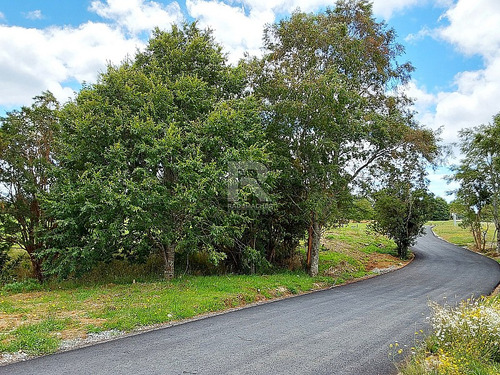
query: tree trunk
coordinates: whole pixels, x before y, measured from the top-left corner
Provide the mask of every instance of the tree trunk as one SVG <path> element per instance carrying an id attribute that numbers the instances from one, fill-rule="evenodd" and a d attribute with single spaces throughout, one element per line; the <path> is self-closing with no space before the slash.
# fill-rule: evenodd
<path id="1" fill-rule="evenodd" d="M 165 279 L 170 280 L 174 278 L 174 274 L 175 268 L 174 270 L 175 254 L 175 246 L 169 245 L 170 246 L 163 247 L 164 269 L 164 275 Z"/>
<path id="2" fill-rule="evenodd" d="M 44 278 L 42 270 L 42 261 L 36 258 L 35 254 L 32 252 L 28 252 L 32 266 L 33 273 L 33 277 L 35 277 L 41 284 L 44 280 Z"/>
<path id="3" fill-rule="evenodd" d="M 314 277 L 318 275 L 319 255 L 320 244 L 321 238 L 321 227 L 314 214 L 312 216 L 311 224 L 309 232 L 308 260 L 308 272 L 311 277 Z"/>
<path id="4" fill-rule="evenodd" d="M 400 245 L 402 246 L 398 247 L 398 254 L 400 259 L 406 260 L 408 257 L 408 246 L 406 245 Z"/>
<path id="5" fill-rule="evenodd" d="M 496 233 L 497 239 L 496 252 L 500 254 L 500 223 L 499 221 L 496 225 Z"/>
<path id="6" fill-rule="evenodd" d="M 311 223 L 308 229 L 308 238 L 307 255 L 306 259 L 307 269 L 309 270 L 311 266 L 311 255 L 312 251 L 313 235 L 313 227 L 312 223 Z"/>

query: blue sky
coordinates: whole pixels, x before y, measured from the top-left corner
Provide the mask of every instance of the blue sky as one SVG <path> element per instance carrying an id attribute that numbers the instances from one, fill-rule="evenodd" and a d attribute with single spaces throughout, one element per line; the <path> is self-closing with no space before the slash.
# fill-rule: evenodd
<path id="1" fill-rule="evenodd" d="M 83 81 L 94 82 L 98 73 L 103 70 L 107 61 L 118 63 L 128 54 L 133 55 L 137 48 L 143 48 L 153 26 L 168 29 L 172 23 L 198 19 L 201 26 L 209 26 L 214 29 L 216 38 L 224 45 L 230 61 L 235 62 L 247 51 L 251 54 L 259 54 L 263 26 L 289 14 L 298 7 L 306 11 L 317 11 L 335 5 L 333 0 L 180 0 L 176 1 L 164 0 L 0 0 L 0 116 L 11 110 L 31 103 L 31 98 L 45 90 L 50 90 L 63 102 L 72 97 Z M 457 142 L 458 130 L 491 121 L 493 115 L 500 112 L 500 0 L 374 0 L 373 7 L 376 17 L 394 27 L 406 51 L 405 59 L 411 61 L 416 68 L 407 91 L 416 101 L 415 106 L 422 124 L 434 129 L 442 127 L 443 143 Z M 431 191 L 446 198 L 445 191 L 451 189 L 441 178 L 450 171 L 444 166 L 430 173 Z M 458 154 L 450 162 L 457 161 Z"/>

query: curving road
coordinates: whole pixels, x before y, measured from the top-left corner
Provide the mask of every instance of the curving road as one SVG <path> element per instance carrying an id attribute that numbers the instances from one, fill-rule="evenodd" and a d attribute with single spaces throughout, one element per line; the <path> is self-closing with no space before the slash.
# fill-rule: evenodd
<path id="1" fill-rule="evenodd" d="M 1 367 L 0 374 L 51 374 L 236 374 L 391 374 L 397 371 L 388 356 L 390 343 L 399 342 L 401 346 L 413 346 L 415 329 L 427 328 L 425 317 L 430 314 L 426 303 L 430 300 L 452 303 L 469 297 L 490 293 L 500 281 L 500 265 L 491 260 L 440 240 L 429 231 L 418 242 L 414 250 L 416 258 L 410 265 L 398 271 L 345 286 L 253 307 L 84 348 Z"/>

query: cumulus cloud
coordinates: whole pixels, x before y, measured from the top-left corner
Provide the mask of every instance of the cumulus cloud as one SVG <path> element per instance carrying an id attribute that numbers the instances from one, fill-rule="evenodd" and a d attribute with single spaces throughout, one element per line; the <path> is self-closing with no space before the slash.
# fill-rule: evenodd
<path id="1" fill-rule="evenodd" d="M 448 183 L 445 178 L 453 174 L 452 171 L 446 168 L 440 168 L 436 170 L 430 170 L 427 177 L 429 181 L 429 189 L 435 194 L 445 199 L 449 202 L 455 198 L 454 194 L 448 194 L 459 188 L 459 184 L 454 181 Z"/>
<path id="2" fill-rule="evenodd" d="M 182 21 L 183 17 L 179 4 L 176 2 L 172 2 L 168 5 L 164 5 L 158 2 L 141 0 L 110 0 L 104 1 L 94 0 L 90 5 L 89 10 L 94 12 L 106 19 L 110 19 L 134 35 L 145 31 L 149 31 L 153 28 L 157 26 L 161 29 L 169 29 L 173 23 L 178 23 Z"/>
<path id="3" fill-rule="evenodd" d="M 38 20 L 43 19 L 43 16 L 41 10 L 33 10 L 35 11 L 31 11 L 25 14 L 25 18 L 32 20 Z"/>
<path id="4" fill-rule="evenodd" d="M 104 70 L 108 62 L 117 64 L 124 60 L 127 55 L 133 55 L 138 48 L 142 48 L 146 43 L 138 37 L 141 32 L 148 32 L 156 26 L 168 30 L 172 24 L 183 19 L 179 4 L 175 2 L 165 5 L 159 2 L 143 0 L 108 0 L 106 1 L 92 1 L 89 10 L 112 22 L 88 22 L 76 27 L 51 27 L 43 29 L 31 29 L 14 26 L 0 25 L 0 102 L 0 108 L 13 108 L 30 103 L 34 96 L 45 90 L 51 90 L 59 100 L 64 101 L 73 96 L 73 88 L 84 81 L 94 83 L 99 73 Z M 32 11 L 25 16 L 35 19 L 43 17 L 41 11 Z"/>
<path id="5" fill-rule="evenodd" d="M 93 82 L 97 77 L 97 73 L 104 70 L 107 61 L 115 63 L 122 61 L 127 54 L 132 54 L 143 43 L 136 39 L 126 39 L 121 32 L 117 29 L 105 24 L 88 22 L 76 28 L 64 27 L 53 27 L 42 30 L 0 25 L 0 45 L 2 49 L 0 56 L 0 82 L 0 106 L 10 107 L 30 103 L 32 97 L 47 89 L 52 91 L 63 102 L 73 94 L 73 90 L 65 82 L 72 81 L 83 82 L 81 81 Z"/>
<path id="6" fill-rule="evenodd" d="M 456 4 L 447 11 L 444 16 L 449 21 L 450 25 L 439 30 L 439 36 L 444 40 L 455 45 L 462 52 L 470 55 L 475 54 L 479 54 L 488 59 L 492 58 L 496 59 L 499 55 L 500 39 L 500 34 L 497 29 L 500 24 L 500 2 L 496 0 L 459 0 Z"/>
<path id="7" fill-rule="evenodd" d="M 209 27 L 213 29 L 217 40 L 225 46 L 231 62 L 236 62 L 247 52 L 253 55 L 260 55 L 262 42 L 263 29 L 266 24 L 275 22 L 278 15 L 289 13 L 299 8 L 303 11 L 308 12 L 317 11 L 322 8 L 336 5 L 334 0 L 310 0 L 306 2 L 301 0 L 186 0 L 186 5 L 189 15 L 199 20 L 202 27 Z M 373 8 L 376 15 L 388 19 L 395 13 L 414 6 L 421 6 L 431 0 L 375 0 Z M 432 3 L 441 6 L 448 4 L 453 0 L 438 0 Z M 97 1 L 93 3 L 101 3 Z"/>
<path id="8" fill-rule="evenodd" d="M 500 112 L 500 105 L 498 99 L 500 95 L 500 33 L 495 32 L 500 22 L 500 3 L 495 0 L 460 0 L 448 9 L 444 15 L 449 24 L 432 32 L 433 37 L 438 38 L 454 45 L 459 52 L 466 55 L 478 55 L 482 57 L 484 62 L 484 68 L 472 71 L 464 71 L 455 75 L 452 89 L 434 94 L 430 94 L 423 88 L 414 83 L 412 89 L 412 94 L 416 99 L 422 122 L 434 128 L 444 125 L 443 139 L 453 142 L 458 140 L 458 131 L 464 128 L 490 122 L 494 114 Z"/>
<path id="9" fill-rule="evenodd" d="M 265 24 L 274 22 L 275 16 L 272 10 L 261 7 L 250 8 L 247 15 L 244 7 L 234 7 L 221 2 L 214 1 L 194 0 L 187 0 L 186 4 L 188 11 L 192 17 L 197 18 L 201 27 L 209 27 L 213 29 L 217 41 L 221 43 L 229 54 L 229 58 L 232 63 L 243 57 L 244 52 L 248 52 L 253 55 L 259 55 L 262 42 L 263 31 Z"/>
<path id="10" fill-rule="evenodd" d="M 404 12 L 404 11 L 413 7 L 427 5 L 431 3 L 435 6 L 442 7 L 448 7 L 453 4 L 453 0 L 389 0 L 373 0 L 373 10 L 375 14 L 382 17 L 387 20 L 391 18 L 394 14 Z"/>

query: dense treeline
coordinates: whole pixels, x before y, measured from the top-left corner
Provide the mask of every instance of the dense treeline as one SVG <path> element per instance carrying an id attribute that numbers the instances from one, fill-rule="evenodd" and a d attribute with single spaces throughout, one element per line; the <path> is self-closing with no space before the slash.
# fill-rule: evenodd
<path id="1" fill-rule="evenodd" d="M 339 1 L 335 8 L 316 15 L 298 12 L 265 30 L 263 57 L 246 59 L 237 66 L 230 66 L 210 30 L 200 30 L 195 22 L 168 31 L 155 30 L 146 49 L 120 65 L 108 67 L 95 84 L 85 85 L 72 101 L 60 107 L 49 92 L 39 97 L 31 107 L 9 113 L 2 121 L 0 144 L 2 153 L 0 181 L 8 190 L 2 199 L 2 240 L 28 250 L 38 279 L 53 274 L 62 277 L 84 273 L 100 262 L 119 258 L 138 263 L 157 253 L 163 258 L 166 278 L 174 277 L 176 258 L 187 262 L 194 255 L 229 272 L 257 272 L 273 266 L 283 267 L 295 256 L 300 239 L 308 239 L 307 266 L 310 275 L 317 275 L 321 232 L 329 225 L 344 221 L 352 212 L 354 192 L 382 189 L 391 197 L 389 188 L 397 175 L 407 198 L 400 204 L 410 205 L 423 194 L 423 165 L 435 158 L 438 150 L 434 133 L 417 125 L 410 109 L 411 101 L 398 89 L 410 79 L 412 65 L 397 63 L 404 50 L 395 40 L 395 31 L 373 18 L 371 5 L 365 1 Z M 407 220 L 395 232 L 389 227 L 379 229 L 393 237 L 415 221 Z"/>

